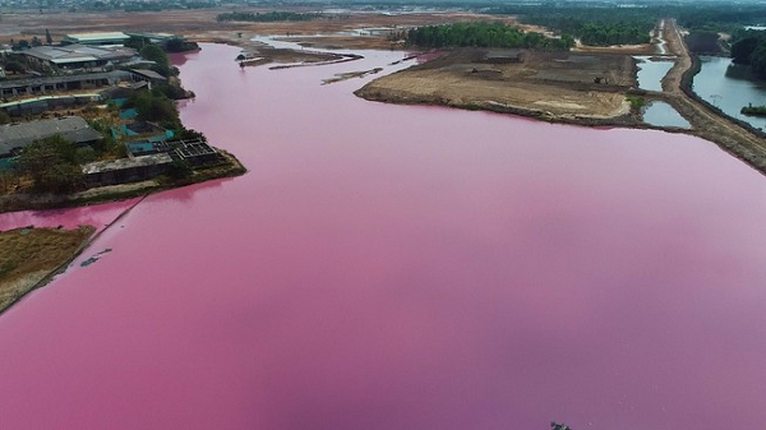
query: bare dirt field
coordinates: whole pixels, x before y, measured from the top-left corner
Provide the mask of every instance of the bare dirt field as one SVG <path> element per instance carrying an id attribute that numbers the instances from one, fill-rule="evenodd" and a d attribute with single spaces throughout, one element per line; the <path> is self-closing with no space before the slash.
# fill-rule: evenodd
<path id="1" fill-rule="evenodd" d="M 522 52 L 519 62 L 503 62 L 518 55 L 518 51 L 510 51 L 479 49 L 462 49 L 448 54 L 436 60 L 375 80 L 357 92 L 359 96 L 372 100 L 405 103 L 444 104 L 459 107 L 507 111 L 550 119 L 569 117 L 588 118 L 611 118 L 629 114 L 629 107 L 625 100 L 625 93 L 635 85 L 635 63 L 629 56 L 606 54 Z"/>
<path id="2" fill-rule="evenodd" d="M 44 41 L 46 28 L 57 41 L 69 33 L 82 32 L 113 31 L 140 32 L 167 32 L 187 36 L 191 41 L 222 43 L 241 46 L 250 57 L 263 57 L 262 61 L 247 62 L 249 66 L 270 63 L 306 63 L 331 61 L 340 59 L 308 52 L 274 50 L 249 40 L 256 36 L 292 36 L 294 41 L 308 47 L 336 49 L 402 49 L 401 45 L 388 41 L 388 32 L 416 26 L 480 20 L 516 23 L 515 18 L 484 15 L 460 12 L 393 14 L 358 12 L 327 15 L 315 20 L 296 22 L 218 22 L 216 18 L 221 13 L 232 12 L 230 8 L 193 10 L 171 10 L 159 12 L 49 13 L 40 14 L 36 11 L 3 14 L 0 42 L 37 37 Z M 236 8 L 238 12 L 268 12 L 276 9 L 256 8 Z M 304 9 L 291 6 L 277 9 L 301 12 L 315 12 L 315 9 Z"/>
<path id="3" fill-rule="evenodd" d="M 316 20 L 296 22 L 219 22 L 215 19 L 220 13 L 232 12 L 231 8 L 190 10 L 169 10 L 160 12 L 52 13 L 41 14 L 36 11 L 13 13 L 4 13 L 0 33 L 0 41 L 23 38 L 31 39 L 34 35 L 44 40 L 46 28 L 56 40 L 72 32 L 113 31 L 162 32 L 181 34 L 198 41 L 226 39 L 239 42 L 247 35 L 328 35 L 321 42 L 347 48 L 365 46 L 371 48 L 390 48 L 390 44 L 386 39 L 384 29 L 480 20 L 514 23 L 514 17 L 502 17 L 459 12 L 395 14 L 371 13 L 359 13 L 328 14 Z M 358 33 L 360 29 L 378 29 L 368 37 L 351 37 L 350 32 Z M 237 8 L 237 12 L 268 12 L 276 9 L 254 8 Z M 301 12 L 300 7 L 278 8 Z M 316 10 L 306 9 L 310 13 Z"/>

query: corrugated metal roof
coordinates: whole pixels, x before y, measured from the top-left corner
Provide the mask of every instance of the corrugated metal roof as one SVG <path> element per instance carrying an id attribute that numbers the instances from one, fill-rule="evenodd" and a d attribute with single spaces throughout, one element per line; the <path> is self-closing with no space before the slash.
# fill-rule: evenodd
<path id="1" fill-rule="evenodd" d="M 106 72 L 72 75 L 34 78 L 20 79 L 11 79 L 0 81 L 0 89 L 21 88 L 31 86 L 44 85 L 42 84 L 51 85 L 61 83 L 75 82 L 89 80 L 95 80 L 110 79 L 115 81 L 126 80 L 131 77 L 131 73 L 123 70 L 115 70 L 110 72 Z"/>
<path id="2" fill-rule="evenodd" d="M 34 47 L 24 52 L 24 55 L 30 56 L 41 60 L 59 63 L 63 59 L 67 59 L 71 62 L 104 60 L 115 59 L 129 59 L 137 56 L 137 51 L 131 48 L 123 47 L 104 47 L 88 46 L 76 44 L 64 46 L 44 46 Z"/>
<path id="3" fill-rule="evenodd" d="M 0 126 L 0 154 L 9 154 L 15 149 L 21 149 L 27 146 L 36 140 L 47 138 L 57 134 L 61 135 L 65 139 L 77 143 L 82 143 L 97 140 L 101 137 L 100 133 L 90 128 L 86 121 L 83 118 L 74 116 L 60 118 L 43 120 L 13 124 L 9 124 Z"/>
<path id="4" fill-rule="evenodd" d="M 98 58 L 90 56 L 79 56 L 81 57 L 69 58 L 65 58 L 55 59 L 49 60 L 55 64 L 68 64 L 81 62 L 98 61 Z"/>
<path id="5" fill-rule="evenodd" d="M 163 81 L 167 80 L 167 78 L 152 70 L 146 69 L 131 69 L 132 72 L 142 77 L 147 78 L 151 80 L 158 80 Z"/>
<path id="6" fill-rule="evenodd" d="M 123 39 L 127 39 L 130 37 L 122 32 L 90 32 L 88 33 L 78 33 L 66 35 L 67 39 L 83 41 L 98 41 L 102 40 Z"/>

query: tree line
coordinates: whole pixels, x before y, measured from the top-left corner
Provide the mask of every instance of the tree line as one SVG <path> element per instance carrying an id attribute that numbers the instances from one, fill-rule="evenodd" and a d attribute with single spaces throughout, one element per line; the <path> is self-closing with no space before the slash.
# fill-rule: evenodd
<path id="1" fill-rule="evenodd" d="M 766 31 L 748 31 L 745 36 L 740 38 L 737 42 L 732 45 L 731 50 L 731 55 L 735 63 L 739 64 L 750 65 L 754 73 L 762 78 L 766 78 Z"/>
<path id="2" fill-rule="evenodd" d="M 583 43 L 593 45 L 629 44 L 649 42 L 649 33 L 660 18 L 675 17 L 679 25 L 692 32 L 705 32 L 712 33 L 725 32 L 731 34 L 743 26 L 757 24 L 766 22 L 766 5 L 754 3 L 732 3 L 724 7 L 712 2 L 705 3 L 671 4 L 648 3 L 641 7 L 622 7 L 612 4 L 583 4 L 542 2 L 541 4 L 523 3 L 489 7 L 486 12 L 490 14 L 507 15 L 517 15 L 522 23 L 543 26 L 560 34 L 568 34 L 581 39 Z"/>
<path id="3" fill-rule="evenodd" d="M 217 15 L 217 21 L 221 22 L 228 21 L 266 22 L 300 21 L 308 21 L 316 19 L 320 17 L 320 15 L 315 13 L 301 13 L 289 12 L 276 11 L 267 13 L 237 12 L 224 13 Z"/>
<path id="4" fill-rule="evenodd" d="M 574 44 L 574 40 L 567 35 L 560 38 L 548 38 L 539 33 L 531 32 L 523 32 L 516 28 L 497 22 L 490 23 L 486 22 L 473 22 L 419 27 L 408 30 L 404 36 L 406 41 L 410 45 L 435 48 L 446 47 L 470 47 L 509 48 L 532 48 L 546 50 L 569 50 Z"/>
<path id="5" fill-rule="evenodd" d="M 651 42 L 650 32 L 655 24 L 618 22 L 616 23 L 586 23 L 581 25 L 575 33 L 580 39 L 583 44 L 594 46 L 604 46 L 634 44 L 642 44 Z"/>

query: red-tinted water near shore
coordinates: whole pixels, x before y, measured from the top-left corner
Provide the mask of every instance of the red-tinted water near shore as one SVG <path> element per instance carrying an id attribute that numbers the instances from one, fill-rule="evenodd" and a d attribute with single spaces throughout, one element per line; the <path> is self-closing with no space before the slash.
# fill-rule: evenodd
<path id="1" fill-rule="evenodd" d="M 369 429 L 547 429 L 551 420 L 567 422 L 574 430 L 707 430 L 761 428 L 766 420 L 766 200 L 766 179 L 711 144 L 688 136 L 631 130 L 597 130 L 548 124 L 494 114 L 370 103 L 351 95 L 360 79 L 322 87 L 319 82 L 337 72 L 370 69 L 402 57 L 385 52 L 351 64 L 272 71 L 264 67 L 238 70 L 235 48 L 207 45 L 201 53 L 189 55 L 181 68 L 183 81 L 198 97 L 182 107 L 182 120 L 240 158 L 251 171 L 244 176 L 158 194 L 147 198 L 97 240 L 78 262 L 108 247 L 114 250 L 89 267 L 74 266 L 49 286 L 32 294 L 0 317 L 0 428 Z"/>

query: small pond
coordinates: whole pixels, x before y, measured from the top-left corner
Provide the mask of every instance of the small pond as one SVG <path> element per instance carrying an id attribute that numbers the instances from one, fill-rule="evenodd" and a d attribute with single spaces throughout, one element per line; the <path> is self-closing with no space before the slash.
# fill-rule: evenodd
<path id="1" fill-rule="evenodd" d="M 648 124 L 660 127 L 678 127 L 687 129 L 691 127 L 690 123 L 682 116 L 670 105 L 664 102 L 652 102 L 645 107 L 643 113 L 643 120 Z"/>

